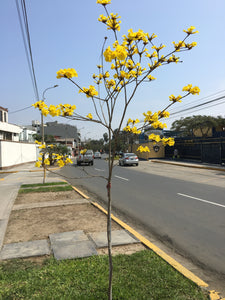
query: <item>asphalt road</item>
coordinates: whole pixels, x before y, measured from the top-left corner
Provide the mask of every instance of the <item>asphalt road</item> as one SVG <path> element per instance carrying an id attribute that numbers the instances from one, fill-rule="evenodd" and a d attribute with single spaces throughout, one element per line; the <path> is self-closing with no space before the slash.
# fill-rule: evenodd
<path id="1" fill-rule="evenodd" d="M 143 224 L 160 237 L 185 254 L 203 265 L 208 269 L 221 274 L 225 275 L 225 187 L 222 179 L 218 177 L 222 185 L 217 184 L 210 184 L 210 175 L 215 183 L 216 174 L 213 176 L 205 170 L 201 177 L 195 169 L 190 170 L 184 167 L 183 176 L 181 171 L 179 176 L 170 176 L 178 169 L 168 171 L 168 167 L 156 166 L 157 170 L 160 168 L 160 172 L 143 172 L 141 166 L 137 167 L 122 167 L 116 166 L 113 171 L 112 188 L 112 198 L 114 206 Z M 62 169 L 63 174 L 69 177 L 77 177 L 77 179 L 68 179 L 72 184 L 86 187 L 86 189 L 97 195 L 102 199 L 106 199 L 106 180 L 98 177 L 84 179 L 79 176 L 84 177 L 88 175 L 81 169 L 83 167 L 71 166 Z M 104 160 L 95 160 L 94 166 L 85 166 L 84 169 L 90 174 L 100 176 L 107 176 L 107 162 Z M 200 183 L 203 178 L 207 183 Z M 190 175 L 188 180 L 185 172 Z"/>

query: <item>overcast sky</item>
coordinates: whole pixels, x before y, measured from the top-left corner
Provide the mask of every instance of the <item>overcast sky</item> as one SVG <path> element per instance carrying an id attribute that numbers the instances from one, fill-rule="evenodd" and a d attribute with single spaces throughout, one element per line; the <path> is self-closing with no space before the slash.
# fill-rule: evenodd
<path id="1" fill-rule="evenodd" d="M 148 110 L 157 111 L 164 108 L 169 101 L 168 97 L 172 94 L 180 94 L 183 86 L 191 83 L 200 87 L 201 91 L 200 96 L 190 96 L 174 107 L 171 112 L 177 111 L 203 102 L 225 94 L 225 40 L 224 36 L 225 24 L 225 0 L 191 0 L 187 1 L 173 0 L 169 1 L 165 0 L 158 1 L 144 0 L 111 0 L 112 4 L 108 6 L 109 12 L 118 13 L 121 17 L 121 28 L 119 38 L 131 28 L 136 31 L 140 28 L 145 32 L 157 34 L 156 45 L 162 43 L 166 45 L 164 53 L 172 48 L 172 41 L 179 42 L 185 35 L 182 30 L 194 25 L 199 33 L 190 37 L 189 42 L 196 41 L 198 46 L 187 52 L 178 53 L 184 63 L 170 65 L 158 69 L 156 73 L 151 74 L 157 78 L 154 82 L 144 84 L 136 94 L 128 110 L 127 117 L 142 119 L 142 113 Z M 77 81 L 83 86 L 93 85 L 92 74 L 97 72 L 96 65 L 101 63 L 100 58 L 101 49 L 105 36 L 110 37 L 112 33 L 101 23 L 97 21 L 99 15 L 104 13 L 103 7 L 94 0 L 79 1 L 73 0 L 27 0 L 26 3 L 34 65 L 40 99 L 44 90 L 49 87 L 59 83 L 57 88 L 47 91 L 45 95 L 47 104 L 69 103 L 76 105 L 79 112 L 85 115 L 93 111 L 90 105 L 90 100 L 84 95 L 78 94 L 78 90 L 69 81 L 62 79 L 56 79 L 56 72 L 61 68 L 75 68 L 78 73 Z M 0 106 L 8 108 L 9 112 L 9 123 L 24 125 L 31 124 L 32 120 L 40 120 L 40 113 L 33 108 L 14 113 L 13 112 L 27 107 L 36 101 L 25 52 L 15 1 L 11 0 L 3 0 L 0 4 L 0 27 L 1 45 L 0 49 L 1 65 L 1 74 L 0 87 L 1 95 Z M 204 105 L 200 111 L 179 114 L 167 121 L 169 127 L 174 120 L 194 114 L 215 115 L 225 116 L 225 103 L 218 101 L 206 109 Z M 106 129 L 84 122 L 69 121 L 70 125 L 76 125 L 83 136 L 94 138 L 101 138 Z M 117 128 L 119 117 L 119 109 L 113 125 Z M 44 121 L 54 121 L 53 117 L 46 117 Z M 59 117 L 58 122 L 68 122 L 68 121 Z M 204 99 L 211 94 L 211 98 Z M 111 45 L 112 39 L 107 43 Z"/>

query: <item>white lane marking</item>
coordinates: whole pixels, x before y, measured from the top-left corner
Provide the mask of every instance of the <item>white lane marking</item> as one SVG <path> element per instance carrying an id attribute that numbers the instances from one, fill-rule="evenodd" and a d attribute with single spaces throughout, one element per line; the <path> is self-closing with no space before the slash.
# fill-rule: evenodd
<path id="1" fill-rule="evenodd" d="M 100 169 L 95 168 L 95 170 L 100 171 L 104 171 L 106 170 Z"/>
<path id="2" fill-rule="evenodd" d="M 219 206 L 225 208 L 225 205 L 224 205 L 217 203 L 216 203 L 209 201 L 199 198 L 198 198 L 191 196 L 179 193 L 176 193 L 179 195 L 193 199 L 199 201 L 210 204 L 217 206 Z"/>
<path id="3" fill-rule="evenodd" d="M 125 178 L 115 175 L 114 176 L 114 177 L 127 181 L 129 181 L 129 179 Z"/>

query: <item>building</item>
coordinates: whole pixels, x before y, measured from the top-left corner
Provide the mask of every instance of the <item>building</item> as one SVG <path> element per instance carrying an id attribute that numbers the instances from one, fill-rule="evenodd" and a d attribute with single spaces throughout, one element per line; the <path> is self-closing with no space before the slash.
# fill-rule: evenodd
<path id="1" fill-rule="evenodd" d="M 72 148 L 72 149 L 76 148 L 76 141 L 80 140 L 79 139 L 79 134 L 76 126 L 68 125 L 70 124 L 59 123 L 56 121 L 52 122 L 46 122 L 46 124 L 44 126 L 44 135 L 48 135 L 53 136 L 58 143 L 64 144 Z M 40 134 L 41 134 L 42 130 L 41 124 L 40 126 L 40 131 L 37 132 Z"/>
<path id="2" fill-rule="evenodd" d="M 12 124 L 8 123 L 8 109 L 0 106 L 0 140 L 17 141 L 19 141 L 19 137 L 21 132 L 22 132 L 22 128 L 19 126 Z"/>

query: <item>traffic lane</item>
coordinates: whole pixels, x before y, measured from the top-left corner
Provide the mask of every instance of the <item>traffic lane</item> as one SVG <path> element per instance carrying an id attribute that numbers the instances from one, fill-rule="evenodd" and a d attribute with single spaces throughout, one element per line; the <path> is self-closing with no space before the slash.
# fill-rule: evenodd
<path id="1" fill-rule="evenodd" d="M 169 242 L 212 269 L 225 273 L 223 264 L 220 264 L 224 257 L 224 230 L 220 230 L 224 227 L 224 211 L 206 203 L 193 200 L 195 199 L 181 197 L 178 193 L 182 191 L 183 193 L 201 196 L 204 187 L 204 197 L 213 196 L 213 201 L 215 201 L 215 195 L 218 194 L 217 202 L 223 201 L 224 189 L 220 189 L 187 182 L 159 176 L 144 174 L 140 172 L 132 172 L 130 167 L 126 168 L 119 168 L 115 167 L 114 174 L 129 179 L 128 181 L 121 180 L 117 177 L 113 177 L 112 184 L 112 197 L 114 205 L 146 225 L 165 240 Z M 100 196 L 104 200 L 106 200 L 106 181 L 99 178 L 89 178 L 87 183 L 85 179 L 82 184 L 86 184 L 88 189 Z M 80 180 L 75 183 L 79 183 Z"/>

